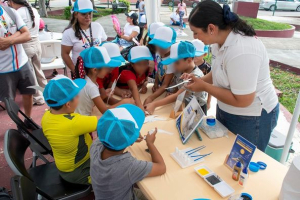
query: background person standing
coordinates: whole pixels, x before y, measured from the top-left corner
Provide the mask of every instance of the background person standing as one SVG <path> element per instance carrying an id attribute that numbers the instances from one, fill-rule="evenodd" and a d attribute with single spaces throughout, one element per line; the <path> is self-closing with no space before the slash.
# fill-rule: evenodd
<path id="1" fill-rule="evenodd" d="M 145 4 L 144 0 L 140 0 L 139 7 L 139 24 L 140 22 L 141 16 L 145 14 Z"/>
<path id="2" fill-rule="evenodd" d="M 187 9 L 186 5 L 183 0 L 180 0 L 180 3 L 178 4 L 178 8 L 176 12 L 180 13 L 179 14 L 180 20 L 180 28 L 182 31 L 184 27 L 183 26 L 183 18 L 185 14 L 187 17 Z"/>
<path id="3" fill-rule="evenodd" d="M 16 94 L 16 90 L 18 89 L 23 98 L 24 111 L 27 116 L 31 118 L 32 104 L 33 106 L 32 95 L 36 93 L 37 90 L 26 88 L 35 84 L 33 72 L 33 68 L 28 64 L 28 58 L 21 44 L 26 42 L 30 40 L 30 34 L 28 29 L 23 21 L 21 17 L 15 10 L 8 7 L 5 8 L 0 5 L 0 71 L 0 101 L 4 101 L 5 97 L 15 99 Z M 9 13 L 5 9 L 9 9 Z"/>
<path id="4" fill-rule="evenodd" d="M 26 54 L 27 54 L 29 61 L 32 65 L 33 66 L 36 83 L 35 85 L 38 85 L 45 89 L 46 83 L 47 85 L 47 80 L 41 68 L 41 58 L 42 52 L 40 43 L 39 38 L 39 30 L 40 16 L 35 8 L 32 8 L 27 1 L 28 0 L 7 0 L 8 4 L 18 12 L 22 18 L 30 32 L 31 40 L 27 42 L 22 44 Z M 34 105 L 42 105 L 45 103 L 42 92 L 38 90 L 37 89 L 37 93 L 33 95 L 33 101 Z"/>

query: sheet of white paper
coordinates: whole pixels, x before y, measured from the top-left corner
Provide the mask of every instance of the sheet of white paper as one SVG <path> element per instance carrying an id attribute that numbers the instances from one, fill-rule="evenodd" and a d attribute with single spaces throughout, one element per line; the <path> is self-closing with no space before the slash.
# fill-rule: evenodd
<path id="1" fill-rule="evenodd" d="M 38 90 L 42 92 L 44 91 L 44 88 L 40 87 L 42 86 L 35 85 L 33 86 L 29 86 L 26 88 L 30 88 Z"/>
<path id="2" fill-rule="evenodd" d="M 186 92 L 186 89 L 185 91 L 178 95 L 176 102 L 175 103 L 174 110 L 175 114 L 179 109 L 183 102 Z"/>
<path id="3" fill-rule="evenodd" d="M 158 115 L 150 115 L 152 116 L 147 116 L 145 119 L 144 124 L 157 121 L 166 121 L 166 118 L 158 118 L 157 119 Z"/>

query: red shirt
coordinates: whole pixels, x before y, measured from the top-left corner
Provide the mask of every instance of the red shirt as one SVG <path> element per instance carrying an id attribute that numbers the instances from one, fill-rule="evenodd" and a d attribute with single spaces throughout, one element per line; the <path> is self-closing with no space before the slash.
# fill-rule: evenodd
<path id="1" fill-rule="evenodd" d="M 106 89 L 108 88 L 110 83 L 115 81 L 118 78 L 119 74 L 119 68 L 117 67 L 115 68 L 110 72 L 112 73 L 107 74 L 104 78 L 100 79 L 102 78 L 97 78 L 97 82 L 99 86 L 100 90 L 102 88 Z"/>
<path id="2" fill-rule="evenodd" d="M 129 65 L 127 65 L 126 68 L 121 71 L 121 75 L 118 81 L 117 86 L 122 89 L 129 89 L 128 82 L 128 81 L 133 80 L 135 81 L 138 87 L 138 88 L 142 87 L 142 86 L 147 79 L 148 71 L 141 76 L 138 76 L 138 74 L 136 74 L 133 68 Z"/>

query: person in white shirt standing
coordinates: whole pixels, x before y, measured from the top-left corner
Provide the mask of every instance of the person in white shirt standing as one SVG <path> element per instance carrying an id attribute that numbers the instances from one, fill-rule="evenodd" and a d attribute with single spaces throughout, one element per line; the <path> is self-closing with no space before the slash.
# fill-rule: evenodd
<path id="1" fill-rule="evenodd" d="M 181 78 L 192 78 L 192 82 L 186 87 L 193 91 L 206 91 L 218 100 L 216 117 L 222 123 L 232 132 L 242 136 L 254 144 L 262 151 L 264 151 L 269 141 L 271 134 L 277 123 L 279 112 L 279 105 L 276 93 L 270 77 L 269 60 L 266 49 L 262 42 L 256 37 L 254 29 L 238 17 L 235 13 L 231 12 L 228 5 L 224 5 L 223 8 L 217 3 L 213 1 L 203 1 L 198 4 L 191 13 L 189 19 L 189 24 L 195 38 L 199 39 L 206 45 L 211 45 L 212 59 L 211 71 L 202 78 L 190 77 L 187 75 Z"/>
<path id="2" fill-rule="evenodd" d="M 33 104 L 32 95 L 36 93 L 37 90 L 26 88 L 35 84 L 33 68 L 29 65 L 27 56 L 21 44 L 26 42 L 30 40 L 30 35 L 29 31 L 21 17 L 15 10 L 8 7 L 2 7 L 0 4 L 0 73 L 0 101 L 4 101 L 6 97 L 14 99 L 16 95 L 16 90 L 18 89 L 23 98 L 23 102 L 25 114 L 30 118 Z"/>
<path id="3" fill-rule="evenodd" d="M 100 24 L 96 22 L 92 22 L 92 13 L 96 12 L 93 8 L 92 2 L 89 0 L 76 0 L 74 4 L 72 18 L 71 18 L 69 26 L 64 30 L 61 45 L 62 43 L 62 53 L 61 51 L 62 58 L 69 69 L 71 70 L 72 76 L 74 79 L 75 66 L 78 58 L 80 54 L 83 50 L 93 46 L 99 46 L 102 42 L 107 40 L 107 36 L 103 28 Z M 72 50 L 72 58 L 69 56 Z"/>
<path id="4" fill-rule="evenodd" d="M 8 4 L 18 12 L 22 18 L 26 25 L 29 30 L 31 36 L 31 40 L 27 42 L 22 44 L 25 51 L 27 55 L 29 60 L 33 67 L 35 72 L 34 75 L 35 75 L 36 83 L 35 85 L 38 85 L 45 89 L 46 83 L 47 85 L 47 80 L 41 68 L 41 57 L 42 53 L 41 46 L 39 40 L 39 28 L 40 16 L 35 8 L 32 8 L 27 1 L 28 0 L 8 0 Z M 42 105 L 45 103 L 42 92 L 38 90 L 37 89 L 37 93 L 33 95 L 33 101 L 34 105 Z"/>
<path id="5" fill-rule="evenodd" d="M 141 16 L 145 14 L 145 4 L 144 0 L 141 0 L 139 4 L 139 24 L 140 22 Z"/>

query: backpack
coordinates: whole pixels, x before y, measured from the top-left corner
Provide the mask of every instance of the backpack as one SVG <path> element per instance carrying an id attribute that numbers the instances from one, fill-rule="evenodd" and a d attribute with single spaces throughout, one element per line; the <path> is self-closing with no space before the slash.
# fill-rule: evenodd
<path id="1" fill-rule="evenodd" d="M 140 8 L 139 7 L 140 2 L 141 1 L 137 0 L 136 5 L 136 9 Z"/>
<path id="2" fill-rule="evenodd" d="M 0 188 L 0 200 L 12 200 L 13 199 L 6 189 L 7 188 L 1 187 Z"/>
<path id="3" fill-rule="evenodd" d="M 15 13 L 11 10 L 12 9 L 7 6 L 1 6 L 6 12 L 16 25 L 16 17 Z"/>

